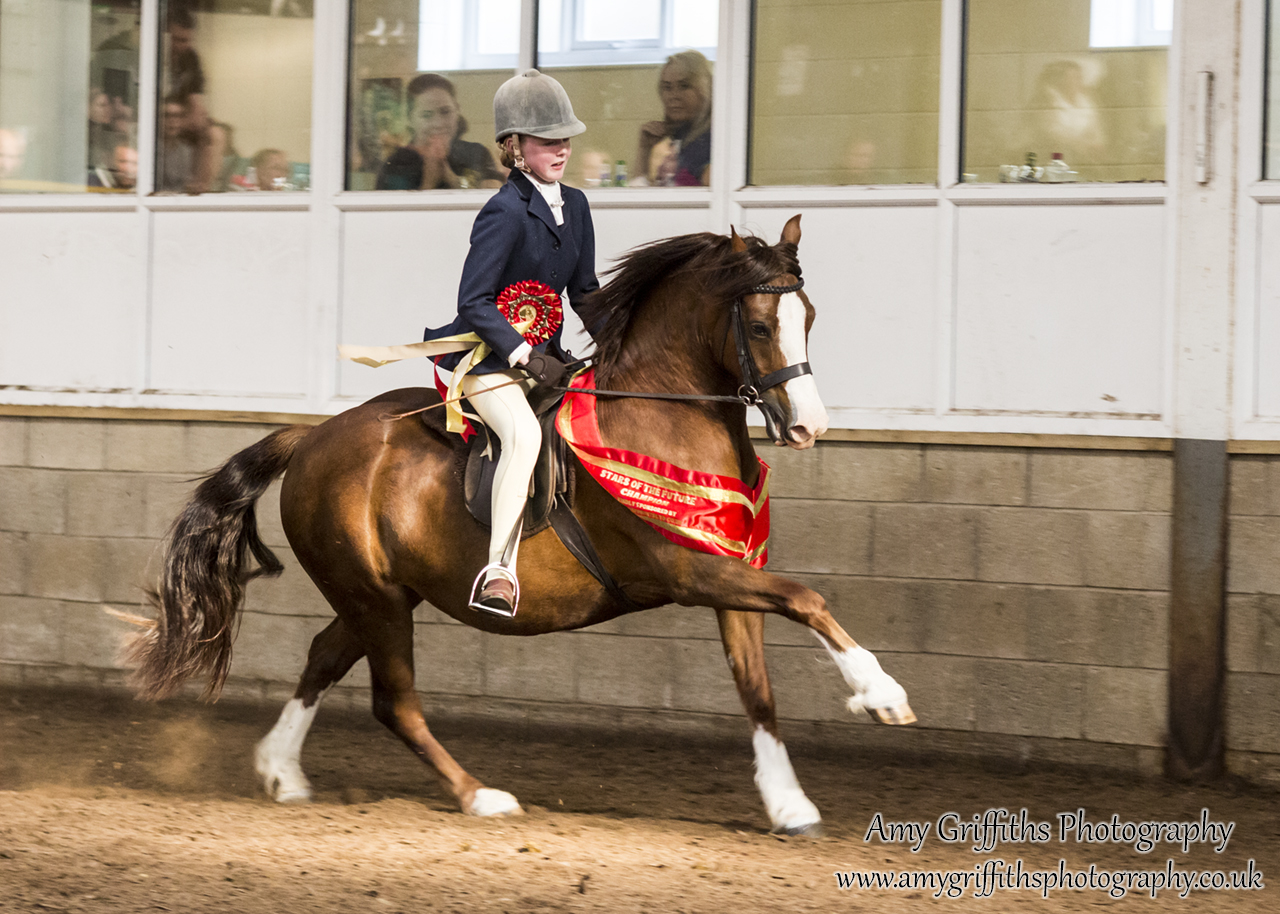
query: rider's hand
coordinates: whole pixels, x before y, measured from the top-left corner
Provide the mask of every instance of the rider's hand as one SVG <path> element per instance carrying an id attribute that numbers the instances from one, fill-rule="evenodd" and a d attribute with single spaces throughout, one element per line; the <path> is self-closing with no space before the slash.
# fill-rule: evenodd
<path id="1" fill-rule="evenodd" d="M 539 351 L 533 351 L 528 355 L 527 360 L 523 365 L 524 369 L 536 380 L 538 387 L 552 387 L 561 386 L 567 373 L 567 368 L 565 364 L 553 356 Z"/>

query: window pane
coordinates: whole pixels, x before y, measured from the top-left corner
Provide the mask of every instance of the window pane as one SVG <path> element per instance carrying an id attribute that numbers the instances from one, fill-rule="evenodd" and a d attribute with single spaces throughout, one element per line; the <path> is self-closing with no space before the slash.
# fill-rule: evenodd
<path id="1" fill-rule="evenodd" d="M 633 186 L 698 186 L 710 183 L 711 107 L 718 28 L 718 6 L 702 0 L 665 0 L 652 6 L 661 13 L 656 34 L 670 36 L 679 31 L 684 37 L 708 43 L 694 46 L 667 43 L 670 39 L 651 40 L 648 47 L 625 46 L 620 42 L 639 33 L 619 29 L 612 34 L 619 46 L 577 45 L 570 25 L 581 0 L 544 0 L 539 5 L 539 67 L 562 82 L 578 116 L 589 129 L 574 141 L 574 151 L 564 179 L 577 187 L 622 184 Z M 632 4 L 617 9 L 639 13 L 641 6 Z M 696 24 L 677 30 L 676 23 L 691 20 Z M 614 4 L 601 2 L 592 5 L 604 10 Z"/>
<path id="2" fill-rule="evenodd" d="M 310 188 L 310 126 L 313 43 L 312 1 L 308 0 L 162 0 L 161 11 L 160 96 L 158 106 L 156 189 L 159 193 L 214 193 L 230 191 L 301 191 Z"/>
<path id="3" fill-rule="evenodd" d="M 757 185 L 832 185 L 936 182 L 937 166 L 941 0 L 758 0 L 755 17 L 750 183 Z"/>
<path id="4" fill-rule="evenodd" d="M 519 0 L 355 0 L 352 33 L 347 190 L 426 190 L 500 186 L 507 173 L 496 161 L 492 107 L 494 91 L 513 74 L 518 47 Z"/>
<path id="5" fill-rule="evenodd" d="M 718 22 L 719 0 L 684 0 L 673 5 L 672 44 L 678 47 L 699 47 L 714 46 L 718 40 Z"/>
<path id="6" fill-rule="evenodd" d="M 1173 0 L 1091 0 L 1090 48 L 1132 47 L 1158 45 L 1167 47 L 1171 41 Z"/>
<path id="7" fill-rule="evenodd" d="M 660 37 L 662 4 L 659 0 L 630 0 L 625 4 L 612 0 L 577 0 L 581 18 L 580 37 L 585 42 L 657 41 Z"/>
<path id="8" fill-rule="evenodd" d="M 133 191 L 136 176 L 136 110 L 138 77 L 140 0 L 3 0 L 0 4 L 0 193 L 38 192 Z"/>
<path id="9" fill-rule="evenodd" d="M 520 0 L 477 0 L 477 50 L 482 54 L 519 55 L 519 31 L 521 8 Z"/>
<path id="10" fill-rule="evenodd" d="M 969 0 L 963 172 L 969 181 L 1160 181 L 1164 179 L 1167 48 L 1170 33 L 1157 27 L 1170 24 L 1170 12 L 1157 0 L 1097 0 L 1071 3 L 1029 2 L 1012 4 L 999 0 Z"/>

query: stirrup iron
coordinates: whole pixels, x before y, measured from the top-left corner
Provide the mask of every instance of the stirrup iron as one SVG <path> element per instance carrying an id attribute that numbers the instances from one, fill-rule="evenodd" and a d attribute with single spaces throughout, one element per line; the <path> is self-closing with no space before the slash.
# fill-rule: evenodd
<path id="1" fill-rule="evenodd" d="M 517 577 L 507 566 L 500 562 L 494 562 L 482 567 L 473 584 L 468 605 L 471 609 L 507 618 L 514 617 L 518 609 L 520 594 L 520 585 Z M 509 612 L 496 607 L 486 605 L 479 602 L 479 595 L 491 571 L 495 577 L 504 579 L 510 583 L 514 590 L 514 601 Z"/>

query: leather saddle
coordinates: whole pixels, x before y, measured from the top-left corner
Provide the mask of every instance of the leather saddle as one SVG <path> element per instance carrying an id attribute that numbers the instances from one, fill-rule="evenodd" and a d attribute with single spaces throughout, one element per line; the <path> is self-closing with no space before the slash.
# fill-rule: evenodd
<path id="1" fill-rule="evenodd" d="M 561 392 L 536 388 L 529 395 L 530 404 L 542 427 L 542 443 L 531 482 L 531 492 L 525 510 L 522 540 L 551 526 L 565 547 L 628 612 L 642 608 L 626 594 L 604 565 L 585 530 L 573 513 L 577 460 L 555 427 L 555 419 L 564 396 Z M 477 522 L 487 528 L 491 525 L 492 486 L 501 446 L 499 438 L 481 424 L 469 443 L 463 443 L 460 437 L 449 435 L 455 442 L 456 470 L 462 484 L 467 508 Z M 435 434 L 446 435 L 442 413 L 428 406 L 420 415 L 423 423 Z"/>
<path id="2" fill-rule="evenodd" d="M 558 500 L 570 508 L 573 503 L 575 476 L 568 447 L 555 428 L 555 419 L 563 397 L 562 393 L 536 388 L 529 396 L 530 404 L 542 428 L 541 446 L 531 481 L 531 491 L 525 509 L 522 539 L 542 531 L 550 524 L 550 515 Z M 465 462 L 462 472 L 464 495 L 467 507 L 478 523 L 487 528 L 491 525 L 492 488 L 501 446 L 500 439 L 482 424 L 462 454 Z"/>
<path id="3" fill-rule="evenodd" d="M 575 457 L 555 427 L 555 419 L 564 396 L 561 392 L 536 389 L 529 394 L 530 404 L 542 427 L 542 443 L 531 482 L 531 491 L 525 511 L 521 540 L 552 526 L 566 548 L 606 589 L 619 603 L 631 611 L 642 608 L 626 594 L 604 565 L 585 530 L 572 512 L 575 490 Z M 477 522 L 487 528 L 491 525 L 492 486 L 501 446 L 497 436 L 481 425 L 468 445 L 459 441 L 455 449 L 467 508 Z M 441 421 L 441 414 L 432 410 L 422 414 L 422 421 L 433 428 Z"/>

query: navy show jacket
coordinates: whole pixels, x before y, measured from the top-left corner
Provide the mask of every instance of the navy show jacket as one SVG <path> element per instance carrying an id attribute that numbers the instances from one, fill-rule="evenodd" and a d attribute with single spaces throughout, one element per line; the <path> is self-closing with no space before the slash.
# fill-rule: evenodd
<path id="1" fill-rule="evenodd" d="M 480 374 L 509 369 L 508 357 L 525 341 L 496 308 L 496 297 L 507 287 L 523 280 L 539 280 L 561 294 L 567 290 L 570 303 L 576 310 L 587 294 L 596 290 L 594 230 L 586 197 L 580 190 L 561 184 L 564 224 L 557 226 L 549 204 L 524 173 L 513 168 L 508 180 L 482 208 L 473 225 L 458 295 L 458 316 L 446 327 L 425 330 L 424 340 L 475 331 L 494 351 L 471 371 Z M 560 343 L 563 327 L 559 327 L 549 341 L 534 348 L 566 359 Z M 438 359 L 441 366 L 451 370 L 462 360 L 463 353 L 451 353 Z"/>

